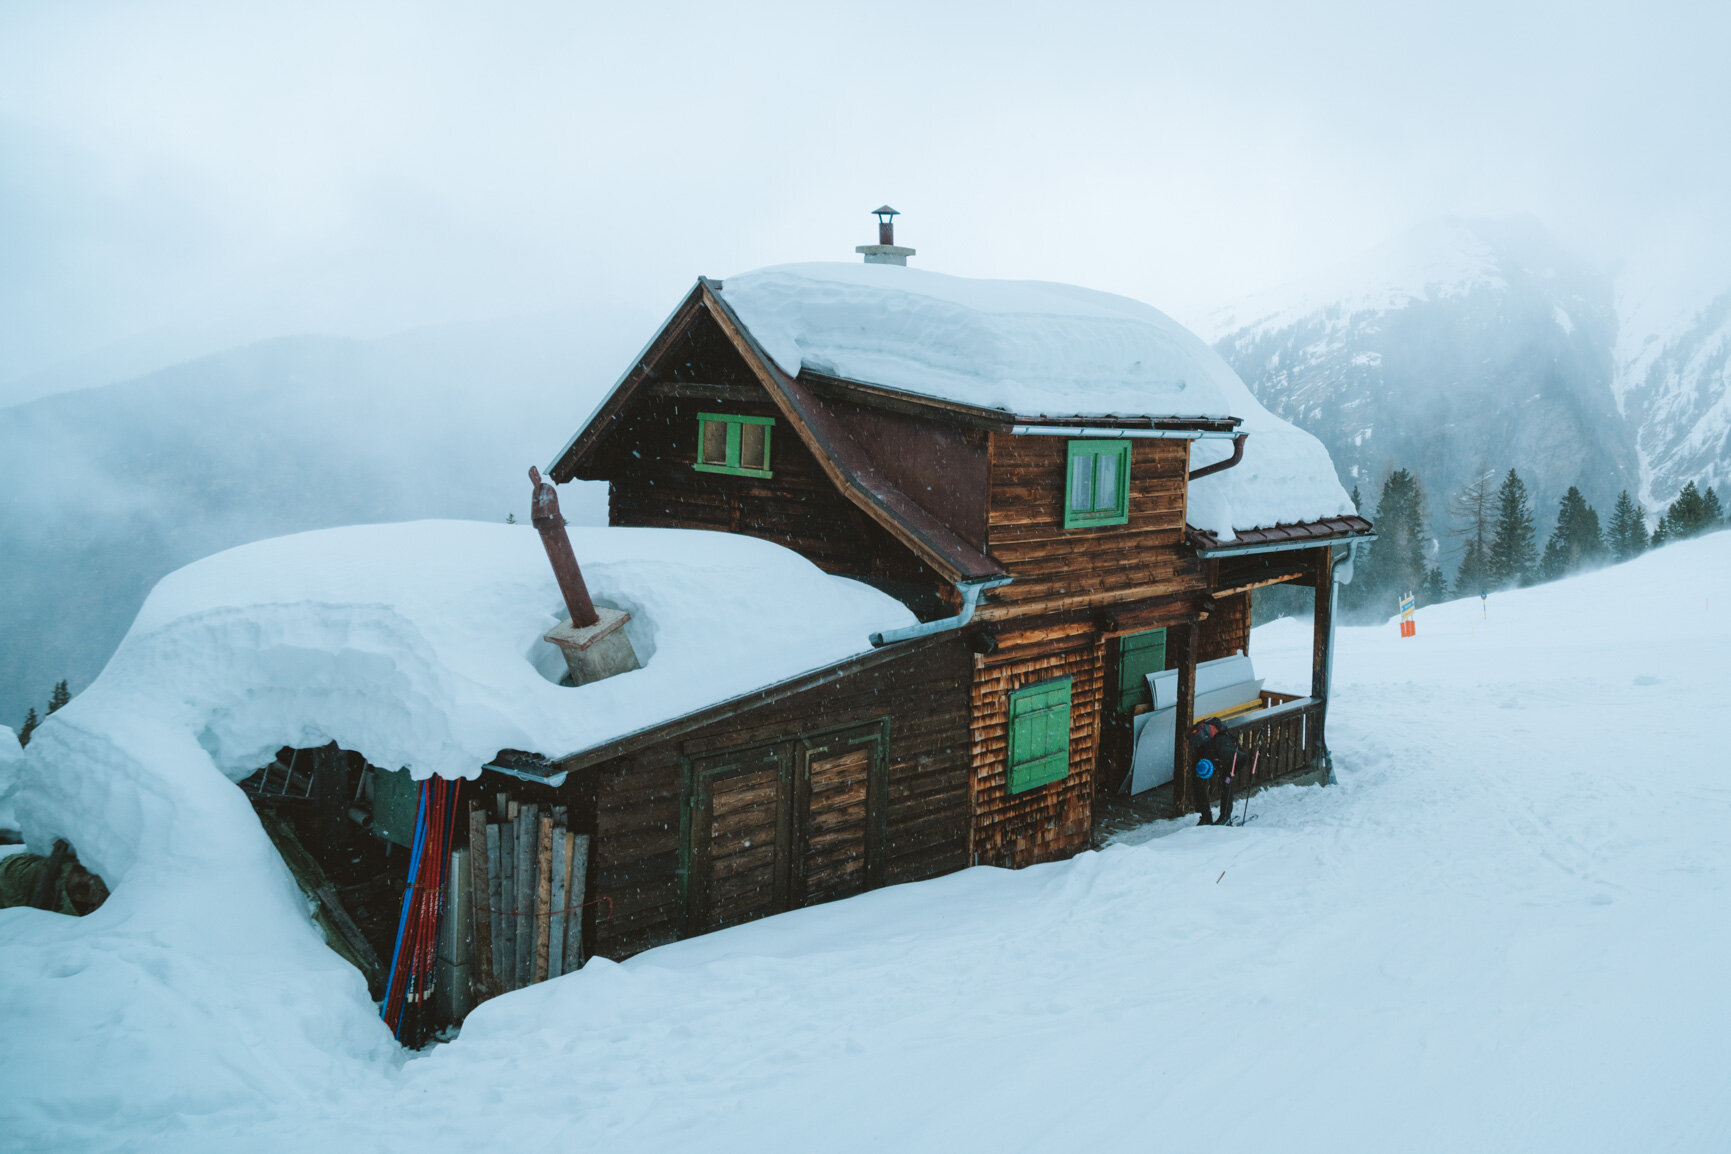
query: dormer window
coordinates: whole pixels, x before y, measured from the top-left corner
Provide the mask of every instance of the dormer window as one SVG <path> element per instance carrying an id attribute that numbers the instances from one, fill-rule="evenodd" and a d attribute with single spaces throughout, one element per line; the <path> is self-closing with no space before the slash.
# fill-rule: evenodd
<path id="1" fill-rule="evenodd" d="M 1128 503 L 1130 444 L 1126 440 L 1075 440 L 1068 442 L 1064 523 L 1065 528 L 1123 524 L 1128 521 Z"/>
<path id="2" fill-rule="evenodd" d="M 771 477 L 770 448 L 774 418 L 731 414 L 699 413 L 696 461 L 694 467 L 697 471 L 766 478 Z"/>

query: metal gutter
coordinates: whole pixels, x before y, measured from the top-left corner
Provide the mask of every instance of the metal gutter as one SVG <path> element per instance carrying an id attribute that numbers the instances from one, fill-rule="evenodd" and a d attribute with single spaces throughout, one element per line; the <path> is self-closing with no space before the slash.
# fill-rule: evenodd
<path id="1" fill-rule="evenodd" d="M 558 788 L 565 783 L 569 771 L 560 770 L 547 774 L 540 774 L 528 769 L 520 768 L 505 764 L 495 760 L 482 766 L 483 771 L 492 771 L 527 782 Z M 543 764 L 552 764 L 543 761 Z"/>
<path id="2" fill-rule="evenodd" d="M 1013 435 L 1039 435 L 1102 439 L 1175 439 L 1192 441 L 1203 439 L 1233 439 L 1242 435 L 1230 430 L 1165 429 L 1094 426 L 1014 425 L 1010 430 Z"/>
<path id="3" fill-rule="evenodd" d="M 956 587 L 963 597 L 963 608 L 957 615 L 891 631 L 869 634 L 871 646 L 880 647 L 964 628 L 973 618 L 980 598 L 986 590 L 1008 584 L 1013 578 L 1004 576 L 973 581 L 957 582 Z"/>
<path id="4" fill-rule="evenodd" d="M 1373 533 L 1351 537 L 1336 537 L 1268 542 L 1245 546 L 1223 545 L 1205 549 L 1198 548 L 1197 555 L 1205 559 L 1279 552 L 1301 549 L 1313 549 L 1362 542 L 1367 543 L 1376 539 L 1377 535 Z"/>

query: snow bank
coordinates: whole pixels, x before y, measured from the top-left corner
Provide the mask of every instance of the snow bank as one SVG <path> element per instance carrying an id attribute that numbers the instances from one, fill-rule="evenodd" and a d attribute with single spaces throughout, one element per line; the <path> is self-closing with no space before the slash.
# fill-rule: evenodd
<path id="1" fill-rule="evenodd" d="M 1634 562 L 1551 585 L 1423 608 L 1414 639 L 1389 626 L 1341 629 L 1329 729 L 1340 785 L 1270 790 L 1252 800 L 1253 823 L 1232 829 L 1160 821 L 1100 852 L 1017 872 L 981 868 L 772 918 L 580 971 L 485 1003 L 454 1042 L 401 1066 L 283 1042 L 280 1018 L 314 1018 L 313 990 L 258 983 L 235 999 L 236 978 L 172 930 L 175 907 L 128 878 L 129 924 L 111 924 L 105 949 L 39 943 L 82 924 L 30 911 L 0 911 L 0 1124 L 19 1148 L 194 1151 L 503 1149 L 896 1151 L 1019 1150 L 1543 1151 L 1724 1150 L 1731 1130 L 1725 954 L 1731 947 L 1731 787 L 1719 758 L 1687 755 L 1652 773 L 1653 737 L 1685 720 L 1705 734 L 1731 724 L 1731 532 L 1669 546 Z M 1290 620 L 1252 633 L 1258 674 L 1309 686 L 1309 629 Z M 170 1096 L 172 1067 L 205 1093 Z M 1615 610 L 1628 628 L 1598 627 Z"/>
<path id="2" fill-rule="evenodd" d="M 1222 358 L 1186 328 L 1149 306 L 1125 297 L 1048 282 L 976 280 L 887 265 L 814 263 L 773 267 L 726 278 L 721 295 L 776 364 L 792 376 L 805 370 L 1026 416 L 1238 416 L 1249 434 L 1243 464 L 1192 485 L 1190 523 L 1230 539 L 1232 530 L 1311 520 L 1353 512 L 1322 443 L 1266 411 Z M 1225 442 L 1200 442 L 1193 448 L 1193 467 L 1227 456 Z"/>
<path id="3" fill-rule="evenodd" d="M 16 829 L 16 819 L 12 811 L 12 807 L 4 798 L 13 771 L 22 760 L 24 748 L 19 744 L 16 732 L 0 723 L 0 829 Z"/>
<path id="4" fill-rule="evenodd" d="M 332 1077 L 369 1085 L 396 1060 L 358 974 L 325 948 L 298 892 L 240 791 L 230 784 L 268 761 L 278 747 L 338 743 L 385 767 L 407 766 L 415 775 L 473 775 L 503 747 L 563 755 L 868 649 L 868 633 L 914 622 L 901 604 L 863 585 L 829 576 L 788 550 L 743 536 L 662 529 L 574 529 L 571 536 L 595 598 L 633 612 L 629 631 L 645 667 L 589 687 L 562 688 L 544 674 L 563 672 L 558 653 L 538 638 L 564 615 L 538 535 L 527 526 L 421 522 L 327 530 L 261 542 L 209 557 L 162 580 L 99 679 L 43 723 L 16 765 L 0 768 L 0 807 L 12 804 L 36 849 L 64 836 L 113 891 L 105 906 L 82 920 L 19 909 L 0 911 L 0 1078 L 14 1104 L 47 1101 L 126 1124 L 134 1107 L 197 1115 L 253 1098 L 264 1085 L 288 1099 L 322 1093 Z"/>

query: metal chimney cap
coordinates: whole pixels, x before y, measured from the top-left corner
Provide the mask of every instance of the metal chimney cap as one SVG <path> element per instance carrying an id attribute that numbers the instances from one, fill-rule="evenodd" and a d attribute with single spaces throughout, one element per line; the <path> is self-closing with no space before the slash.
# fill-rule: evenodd
<path id="1" fill-rule="evenodd" d="M 872 211 L 872 215 L 880 216 L 880 219 L 901 214 L 897 211 L 886 204 Z"/>

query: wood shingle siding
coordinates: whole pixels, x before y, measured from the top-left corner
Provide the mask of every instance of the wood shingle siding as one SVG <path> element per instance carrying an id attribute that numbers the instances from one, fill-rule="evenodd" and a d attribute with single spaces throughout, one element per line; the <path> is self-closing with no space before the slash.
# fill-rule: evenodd
<path id="1" fill-rule="evenodd" d="M 1216 599 L 1214 611 L 1198 628 L 1197 661 L 1208 661 L 1242 652 L 1248 653 L 1251 622 L 1251 599 L 1247 592 Z"/>
<path id="2" fill-rule="evenodd" d="M 1048 611 L 1068 603 L 1113 600 L 1099 596 L 1158 590 L 1164 595 L 1203 591 L 1203 572 L 1184 538 L 1185 478 L 1188 465 L 1188 443 L 1181 440 L 1130 440 L 1129 516 L 1126 524 L 1064 528 L 1067 439 L 1060 437 L 993 434 L 991 438 L 987 550 L 1015 578 L 1013 584 L 993 593 L 1000 614 L 1024 608 L 1031 612 Z"/>
<path id="3" fill-rule="evenodd" d="M 973 863 L 1020 866 L 1065 857 L 1088 847 L 1091 835 L 1093 793 L 1103 691 L 1104 638 L 1089 626 L 1008 636 L 995 654 L 975 657 L 972 682 L 971 758 L 972 824 L 969 850 Z M 1008 698 L 1019 689 L 1064 676 L 1071 678 L 1069 773 L 1064 780 L 1017 794 L 1008 792 Z"/>
<path id="4" fill-rule="evenodd" d="M 676 739 L 577 773 L 595 775 L 597 822 L 592 892 L 599 905 L 594 921 L 595 952 L 617 959 L 710 927 L 692 924 L 684 860 L 691 769 L 726 751 L 786 747 L 792 756 L 806 735 L 889 721 L 884 742 L 881 848 L 870 884 L 892 884 L 942 875 L 968 864 L 968 705 L 973 656 L 959 636 L 742 714 L 723 718 Z M 817 784 L 835 785 L 840 794 L 822 805 L 804 804 L 813 814 L 802 842 L 817 855 L 803 864 L 805 884 L 831 887 L 850 884 L 833 855 L 850 841 L 835 826 L 855 802 L 844 783 L 830 781 L 846 767 L 819 767 Z M 729 892 L 730 911 L 769 912 L 750 905 L 751 894 Z"/>

